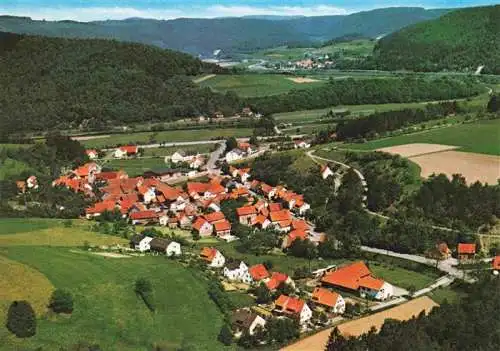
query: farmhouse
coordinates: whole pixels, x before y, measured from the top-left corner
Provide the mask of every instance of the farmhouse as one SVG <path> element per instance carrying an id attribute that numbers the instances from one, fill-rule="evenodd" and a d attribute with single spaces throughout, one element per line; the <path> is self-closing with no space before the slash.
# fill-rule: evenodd
<path id="1" fill-rule="evenodd" d="M 458 258 L 461 261 L 469 261 L 474 259 L 475 258 L 476 250 L 476 244 L 459 243 L 457 248 Z"/>
<path id="2" fill-rule="evenodd" d="M 239 220 L 241 224 L 250 226 L 257 216 L 257 211 L 255 207 L 253 206 L 246 206 L 235 209 L 237 213 Z"/>
<path id="3" fill-rule="evenodd" d="M 192 226 L 192 228 L 196 233 L 197 231 L 200 236 L 210 236 L 213 232 L 213 225 L 209 223 L 206 219 L 202 217 L 198 217 Z"/>
<path id="4" fill-rule="evenodd" d="M 312 300 L 315 304 L 327 309 L 327 310 L 337 314 L 343 314 L 345 311 L 345 302 L 341 295 L 324 288 L 316 287 L 313 292 Z"/>
<path id="5" fill-rule="evenodd" d="M 279 314 L 287 315 L 287 316 L 298 319 L 301 325 L 303 325 L 309 321 L 312 317 L 312 312 L 308 305 L 303 300 L 285 295 L 280 295 L 275 302 L 275 306 L 274 310 Z"/>
<path id="6" fill-rule="evenodd" d="M 295 240 L 299 239 L 300 240 L 306 240 L 307 238 L 307 232 L 301 229 L 297 229 L 292 231 L 284 238 L 282 245 L 282 248 L 289 248 Z"/>
<path id="7" fill-rule="evenodd" d="M 181 254 L 181 248 L 180 244 L 174 241 L 161 238 L 154 238 L 154 239 L 150 241 L 149 246 L 150 244 L 150 249 L 152 252 L 156 252 L 160 253 L 165 254 L 170 257 L 171 256 L 180 256 Z"/>
<path id="8" fill-rule="evenodd" d="M 231 316 L 231 326 L 235 337 L 238 338 L 244 333 L 247 332 L 253 336 L 257 328 L 264 328 L 266 324 L 265 320 L 257 314 L 248 309 L 239 309 L 234 312 Z"/>
<path id="9" fill-rule="evenodd" d="M 99 216 L 104 212 L 106 211 L 110 212 L 114 211 L 117 207 L 115 201 L 111 200 L 107 200 L 95 203 L 92 207 L 86 208 L 85 213 L 86 211 L 86 218 L 89 219 Z"/>
<path id="10" fill-rule="evenodd" d="M 136 234 L 131 237 L 130 243 L 131 247 L 132 248 L 141 252 L 149 251 L 150 249 L 150 244 L 153 239 L 153 238 L 137 234 Z"/>
<path id="11" fill-rule="evenodd" d="M 297 149 L 303 149 L 310 148 L 311 146 L 311 144 L 306 142 L 303 140 L 295 140 L 294 143 L 294 148 Z"/>
<path id="12" fill-rule="evenodd" d="M 140 224 L 144 225 L 148 224 L 157 223 L 159 222 L 159 214 L 153 210 L 146 210 L 142 211 L 132 212 L 129 217 L 134 225 Z"/>
<path id="13" fill-rule="evenodd" d="M 115 158 L 121 159 L 127 157 L 136 156 L 138 153 L 138 146 L 130 145 L 126 146 L 121 146 L 115 150 L 114 155 Z"/>
<path id="14" fill-rule="evenodd" d="M 231 223 L 227 220 L 225 219 L 221 221 L 214 223 L 214 227 L 215 233 L 218 237 L 223 237 L 231 234 Z"/>
<path id="15" fill-rule="evenodd" d="M 292 280 L 287 274 L 278 272 L 273 272 L 270 279 L 269 279 L 265 282 L 267 287 L 270 291 L 274 291 L 275 290 L 283 284 L 287 284 L 292 286 L 294 287 L 295 286 L 293 281 Z"/>
<path id="16" fill-rule="evenodd" d="M 206 262 L 210 267 L 219 268 L 224 266 L 225 262 L 225 258 L 217 249 L 209 247 L 203 247 L 200 253 L 200 258 Z"/>

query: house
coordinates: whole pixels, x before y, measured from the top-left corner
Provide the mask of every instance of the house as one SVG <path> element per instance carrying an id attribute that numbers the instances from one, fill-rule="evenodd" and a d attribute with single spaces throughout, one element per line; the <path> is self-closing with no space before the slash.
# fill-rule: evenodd
<path id="1" fill-rule="evenodd" d="M 224 257 L 217 249 L 209 247 L 203 247 L 200 253 L 200 258 L 205 261 L 206 261 L 209 266 L 211 267 L 218 268 L 223 267 L 225 263 L 225 259 Z"/>
<path id="2" fill-rule="evenodd" d="M 236 209 L 240 224 L 251 226 L 253 222 L 257 216 L 257 211 L 255 207 L 253 206 L 244 206 L 242 207 Z"/>
<path id="3" fill-rule="evenodd" d="M 91 207 L 85 209 L 87 219 L 91 219 L 91 218 L 99 216 L 104 212 L 106 211 L 111 212 L 115 210 L 116 208 L 116 202 L 113 200 L 106 200 L 96 203 Z"/>
<path id="4" fill-rule="evenodd" d="M 246 107 L 242 109 L 241 116 L 246 117 L 252 117 L 254 114 L 250 107 Z"/>
<path id="5" fill-rule="evenodd" d="M 285 295 L 280 295 L 275 302 L 275 306 L 274 310 L 279 314 L 282 314 L 294 318 L 298 319 L 301 325 L 306 324 L 312 317 L 312 311 L 306 303 L 302 300 L 298 298 L 292 297 Z"/>
<path id="6" fill-rule="evenodd" d="M 214 223 L 214 227 L 215 235 L 218 235 L 216 236 L 221 237 L 226 236 L 231 234 L 231 223 L 227 220 L 224 219 L 224 220 Z"/>
<path id="7" fill-rule="evenodd" d="M 97 163 L 93 162 L 89 162 L 73 170 L 71 175 L 69 176 L 72 177 L 78 180 L 84 180 L 90 184 L 91 184 L 96 180 L 97 174 L 101 173 L 101 168 Z"/>
<path id="8" fill-rule="evenodd" d="M 255 153 L 256 151 L 256 150 L 250 143 L 246 142 L 239 142 L 238 145 L 238 149 L 239 149 L 243 151 L 249 155 Z"/>
<path id="9" fill-rule="evenodd" d="M 114 157 L 119 159 L 132 156 L 136 156 L 138 153 L 138 146 L 130 145 L 126 145 L 128 146 L 122 146 L 116 149 L 114 153 Z"/>
<path id="10" fill-rule="evenodd" d="M 255 282 L 260 282 L 270 277 L 269 273 L 265 266 L 262 264 L 259 264 L 249 267 L 248 271 L 254 283 Z"/>
<path id="11" fill-rule="evenodd" d="M 284 238 L 282 245 L 282 248 L 289 248 L 295 240 L 299 239 L 302 240 L 306 240 L 307 238 L 307 234 L 305 230 L 301 229 L 296 229 L 292 231 Z"/>
<path id="12" fill-rule="evenodd" d="M 427 252 L 427 255 L 431 258 L 441 260 L 447 259 L 451 257 L 452 253 L 448 246 L 445 242 L 443 242 L 436 245 L 435 248 L 431 249 Z"/>
<path id="13" fill-rule="evenodd" d="M 279 286 L 283 284 L 287 284 L 293 286 L 294 288 L 295 284 L 294 283 L 288 275 L 284 273 L 277 272 L 273 272 L 271 276 L 265 283 L 267 287 L 270 291 L 272 291 L 276 290 Z"/>
<path id="14" fill-rule="evenodd" d="M 332 170 L 326 165 L 322 166 L 321 166 L 320 172 L 322 177 L 322 179 L 326 179 L 330 176 L 333 176 L 334 174 Z"/>
<path id="15" fill-rule="evenodd" d="M 459 243 L 457 248 L 458 258 L 461 261 L 467 261 L 472 260 L 475 258 L 476 250 L 476 244 L 460 243 Z"/>
<path id="16" fill-rule="evenodd" d="M 500 272 L 500 256 L 495 256 L 492 262 L 492 269 L 497 272 Z"/>
<path id="17" fill-rule="evenodd" d="M 261 214 L 256 217 L 255 218 L 252 222 L 252 226 L 255 226 L 259 227 L 264 230 L 272 223 L 267 218 L 266 216 Z"/>
<path id="18" fill-rule="evenodd" d="M 248 332 L 250 336 L 254 334 L 257 328 L 265 328 L 266 322 L 264 319 L 254 312 L 249 309 L 239 309 L 232 313 L 230 320 L 232 329 L 235 337 L 239 338 L 243 333 Z"/>
<path id="19" fill-rule="evenodd" d="M 241 150 L 237 148 L 236 148 L 226 153 L 225 158 L 226 162 L 229 163 L 239 160 L 243 159 L 244 155 L 244 151 Z"/>
<path id="20" fill-rule="evenodd" d="M 85 150 L 86 154 L 90 160 L 94 160 L 98 158 L 98 151 L 94 149 L 89 149 Z"/>
<path id="21" fill-rule="evenodd" d="M 27 187 L 27 188 L 31 190 L 31 189 L 35 190 L 39 188 L 38 180 L 36 176 L 33 175 L 27 178 L 25 183 Z"/>
<path id="22" fill-rule="evenodd" d="M 378 300 L 386 300 L 394 295 L 394 287 L 385 281 L 374 277 L 364 262 L 359 261 L 337 269 L 337 270 L 326 273 L 321 280 L 321 283 L 325 286 L 329 286 L 341 289 L 347 291 L 357 291 L 362 298 L 369 297 Z"/>
<path id="23" fill-rule="evenodd" d="M 153 238 L 146 236 L 136 234 L 132 236 L 130 241 L 131 247 L 132 248 L 141 252 L 149 251 L 150 249 L 150 244 L 153 239 Z"/>
<path id="24" fill-rule="evenodd" d="M 156 212 L 152 210 L 145 210 L 143 211 L 131 212 L 129 217 L 131 220 L 133 225 L 139 224 L 143 224 L 143 225 L 147 224 L 156 223 L 159 221 L 159 214 Z"/>
<path id="25" fill-rule="evenodd" d="M 205 220 L 212 224 L 219 222 L 226 220 L 225 219 L 224 213 L 220 212 L 213 212 L 209 214 L 204 215 Z"/>
<path id="26" fill-rule="evenodd" d="M 288 209 L 284 209 L 279 211 L 270 212 L 270 219 L 276 230 L 280 231 L 281 232 L 287 232 L 291 230 L 292 218 L 290 211 Z"/>
<path id="27" fill-rule="evenodd" d="M 224 118 L 224 114 L 220 111 L 216 111 L 215 113 L 214 111 L 213 117 L 217 119 L 220 119 Z"/>
<path id="28" fill-rule="evenodd" d="M 231 281 L 240 281 L 244 283 L 249 284 L 253 281 L 250 275 L 248 270 L 248 266 L 242 261 L 238 260 L 235 260 L 227 262 L 223 270 L 223 275 Z"/>
<path id="29" fill-rule="evenodd" d="M 202 217 L 198 217 L 194 223 L 193 222 L 192 229 L 197 232 L 198 232 L 200 236 L 210 236 L 213 232 L 213 225 L 206 220 L 206 219 Z"/>
<path id="30" fill-rule="evenodd" d="M 274 212 L 281 211 L 282 209 L 282 205 L 279 203 L 270 203 L 268 207 L 270 212 Z"/>
<path id="31" fill-rule="evenodd" d="M 187 230 L 191 230 L 192 228 L 192 220 L 184 213 L 182 213 L 178 216 L 179 220 L 179 227 L 182 229 Z"/>
<path id="32" fill-rule="evenodd" d="M 183 150 L 177 150 L 170 158 L 171 162 L 175 164 L 183 162 L 185 162 L 186 156 L 186 152 Z"/>
<path id="33" fill-rule="evenodd" d="M 312 300 L 315 304 L 325 308 L 329 311 L 338 314 L 343 314 L 345 311 L 345 302 L 341 295 L 324 288 L 316 287 L 313 292 Z"/>
<path id="34" fill-rule="evenodd" d="M 297 149 L 303 149 L 310 148 L 311 146 L 311 144 L 306 142 L 303 140 L 295 140 L 294 143 L 294 148 Z"/>
<path id="35" fill-rule="evenodd" d="M 153 252 L 163 253 L 167 255 L 168 257 L 173 256 L 180 256 L 181 254 L 181 247 L 179 243 L 174 241 L 161 238 L 154 238 L 154 239 L 150 241 L 149 246 L 150 244 L 150 250 Z"/>

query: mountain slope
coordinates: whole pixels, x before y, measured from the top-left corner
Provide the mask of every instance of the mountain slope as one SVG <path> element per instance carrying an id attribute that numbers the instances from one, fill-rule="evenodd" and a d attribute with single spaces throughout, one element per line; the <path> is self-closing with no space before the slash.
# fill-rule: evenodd
<path id="1" fill-rule="evenodd" d="M 411 24 L 438 17 L 448 11 L 443 9 L 427 10 L 420 8 L 386 8 L 343 16 L 299 17 L 284 18 L 260 17 L 197 19 L 184 18 L 166 21 L 134 18 L 120 21 L 101 21 L 86 23 L 70 21 L 36 21 L 23 17 L 0 16 L 0 31 L 40 35 L 84 38 L 112 38 L 123 41 L 139 42 L 196 54 L 209 55 L 216 49 L 221 49 L 227 52 L 238 52 L 278 46 L 290 42 L 324 41 L 351 33 L 358 33 L 364 36 L 373 37 L 389 33 Z"/>
<path id="2" fill-rule="evenodd" d="M 114 41 L 93 39 L 65 39 L 0 33 L 0 134 L 8 135 L 10 131 L 44 130 L 48 128 L 75 128 L 81 125 L 97 128 L 104 125 L 157 120 L 166 120 L 212 112 L 216 109 L 235 111 L 238 99 L 216 94 L 196 86 L 189 75 L 222 71 L 217 66 L 205 64 L 189 55 L 140 44 L 127 44 Z"/>
<path id="3" fill-rule="evenodd" d="M 419 71 L 457 70 L 464 70 L 475 71 L 478 66 L 485 65 L 485 72 L 500 74 L 500 42 L 498 36 L 500 32 L 500 5 L 495 6 L 461 9 L 447 14 L 438 19 L 416 24 L 389 35 L 379 41 L 374 52 L 376 61 L 379 67 L 385 69 L 409 69 Z"/>

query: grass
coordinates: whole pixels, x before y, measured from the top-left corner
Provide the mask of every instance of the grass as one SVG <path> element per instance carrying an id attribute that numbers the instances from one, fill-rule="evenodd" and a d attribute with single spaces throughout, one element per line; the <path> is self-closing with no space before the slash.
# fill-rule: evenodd
<path id="1" fill-rule="evenodd" d="M 98 344 L 102 350 L 151 350 L 157 346 L 170 350 L 178 349 L 183 343 L 189 343 L 194 350 L 216 350 L 222 347 L 217 341 L 217 335 L 223 322 L 223 316 L 207 295 L 207 283 L 194 272 L 177 262 L 161 257 L 148 256 L 140 258 L 119 259 L 105 258 L 94 255 L 73 253 L 63 248 L 33 247 L 17 247 L 5 249 L 3 253 L 11 260 L 15 260 L 29 266 L 45 275 L 55 287 L 68 289 L 73 294 L 75 309 L 71 317 L 44 318 L 38 319 L 37 335 L 28 339 L 15 339 L 4 327 L 0 329 L 0 350 L 33 349 L 40 347 L 49 350 L 55 350 L 61 347 L 68 347 L 81 341 Z M 134 283 L 138 277 L 145 277 L 152 282 L 156 312 L 152 313 L 148 310 L 134 292 Z M 28 286 L 34 282 L 27 282 Z"/>
<path id="2" fill-rule="evenodd" d="M 417 290 L 424 288 L 429 285 L 439 277 L 439 275 L 428 272 L 418 272 L 409 270 L 393 265 L 387 265 L 376 262 L 370 262 L 370 268 L 374 275 L 385 280 L 394 285 L 409 290 L 407 289 L 413 288 Z"/>
<path id="3" fill-rule="evenodd" d="M 4 219 L 0 219 L 0 235 L 28 232 L 50 228 L 56 226 L 62 226 L 63 222 L 62 220 L 47 219 L 27 218 L 6 218 Z"/>
<path id="4" fill-rule="evenodd" d="M 229 298 L 236 310 L 238 308 L 249 307 L 255 305 L 255 300 L 250 296 L 246 293 L 235 291 L 233 292 L 229 292 L 228 295 Z"/>
<path id="5" fill-rule="evenodd" d="M 448 127 L 411 134 L 403 135 L 371 141 L 363 144 L 347 144 L 345 147 L 356 150 L 374 150 L 380 148 L 406 144 L 413 143 L 432 143 L 456 146 L 460 147 L 459 151 L 481 153 L 495 155 L 500 155 L 500 119 L 481 121 L 475 123 L 455 125 Z"/>
<path id="6" fill-rule="evenodd" d="M 148 158 L 126 159 L 121 160 L 119 159 L 115 159 L 108 161 L 105 165 L 106 168 L 116 169 L 118 170 L 120 169 L 125 171 L 131 176 L 135 176 L 142 175 L 145 171 L 157 168 L 166 168 L 167 166 L 163 158 Z"/>
<path id="7" fill-rule="evenodd" d="M 0 180 L 4 180 L 13 177 L 15 177 L 24 172 L 29 172 L 33 169 L 27 164 L 11 158 L 7 158 L 4 160 L 0 160 Z"/>
<path id="8" fill-rule="evenodd" d="M 182 150 L 189 154 L 194 154 L 201 153 L 199 154 L 207 153 L 211 152 L 215 146 L 211 144 L 197 144 L 199 145 L 175 146 L 167 147 L 149 148 L 145 148 L 141 151 L 143 156 L 169 156 L 173 154 L 177 151 Z"/>
<path id="9" fill-rule="evenodd" d="M 441 304 L 446 301 L 449 303 L 459 303 L 460 299 L 466 296 L 466 293 L 465 293 L 452 286 L 438 288 L 429 293 L 428 296 L 433 299 L 436 303 Z"/>
<path id="10" fill-rule="evenodd" d="M 325 83 L 324 81 L 320 81 L 311 83 L 296 83 L 291 80 L 292 76 L 288 76 L 273 74 L 244 74 L 242 75 L 220 75 L 205 81 L 201 83 L 201 86 L 207 86 L 211 88 L 215 91 L 224 93 L 228 91 L 231 91 L 242 97 L 258 97 L 285 93 L 293 89 L 305 89 L 313 87 L 316 87 Z"/>
<path id="11" fill-rule="evenodd" d="M 238 137 L 252 136 L 252 129 L 248 128 L 227 128 L 225 129 L 206 129 L 184 130 L 176 130 L 157 132 L 147 132 L 116 134 L 112 134 L 108 137 L 104 138 L 99 138 L 82 141 L 83 145 L 88 148 L 97 148 L 112 147 L 117 145 L 132 144 L 144 144 L 158 142 L 172 142 L 195 141 L 208 140 L 218 138 L 226 138 L 231 136 Z"/>

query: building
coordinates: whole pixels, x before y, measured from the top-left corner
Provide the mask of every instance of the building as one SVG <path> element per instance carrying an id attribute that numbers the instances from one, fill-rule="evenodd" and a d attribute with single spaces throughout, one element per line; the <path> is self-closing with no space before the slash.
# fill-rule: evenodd
<path id="1" fill-rule="evenodd" d="M 104 211 L 113 212 L 117 207 L 116 202 L 113 200 L 105 200 L 96 203 L 92 206 L 88 208 L 85 209 L 87 219 L 90 219 L 94 217 L 100 216 Z"/>
<path id="2" fill-rule="evenodd" d="M 457 250 L 458 258 L 461 261 L 469 261 L 474 259 L 475 258 L 476 250 L 476 244 L 460 243 L 459 242 Z"/>
<path id="3" fill-rule="evenodd" d="M 197 232 L 198 232 L 200 236 L 210 236 L 213 232 L 213 225 L 206 220 L 206 219 L 202 217 L 198 217 L 194 223 L 193 222 L 192 229 Z"/>
<path id="4" fill-rule="evenodd" d="M 154 238 L 154 239 L 150 241 L 149 246 L 150 244 L 150 251 L 165 254 L 169 257 L 172 256 L 180 256 L 182 252 L 181 251 L 181 247 L 179 243 L 174 241 L 161 238 Z"/>
<path id="5" fill-rule="evenodd" d="M 214 223 L 214 227 L 215 235 L 220 236 L 218 237 L 223 237 L 231 234 L 231 224 L 227 219 L 222 220 L 222 221 Z"/>
<path id="6" fill-rule="evenodd" d="M 310 148 L 311 146 L 311 144 L 306 142 L 303 140 L 295 140 L 294 143 L 294 148 L 297 149 L 303 149 Z"/>
<path id="7" fill-rule="evenodd" d="M 234 260 L 227 262 L 223 270 L 223 274 L 228 280 L 235 281 L 240 281 L 249 284 L 253 281 L 252 280 L 249 274 L 248 267 L 243 261 L 237 260 Z"/>
<path id="8" fill-rule="evenodd" d="M 321 283 L 325 286 L 333 287 L 347 291 L 356 291 L 364 298 L 372 298 L 378 300 L 386 300 L 394 295 L 394 287 L 390 284 L 381 279 L 378 279 L 374 277 L 364 262 L 359 261 L 337 269 L 337 270 L 326 273 L 321 280 Z"/>
<path id="9" fill-rule="evenodd" d="M 307 238 L 307 232 L 301 229 L 296 229 L 292 231 L 284 238 L 282 245 L 282 248 L 285 249 L 290 247 L 294 241 L 298 239 L 301 240 L 306 240 Z"/>
<path id="10" fill-rule="evenodd" d="M 253 222 L 257 216 L 257 211 L 255 207 L 253 206 L 245 206 L 243 207 L 237 208 L 236 210 L 240 224 L 251 226 Z"/>
<path id="11" fill-rule="evenodd" d="M 224 221 L 225 219 L 224 213 L 223 213 L 219 211 L 218 212 L 214 212 L 204 215 L 204 217 L 209 223 L 213 224 L 219 222 Z"/>
<path id="12" fill-rule="evenodd" d="M 116 149 L 114 153 L 114 157 L 119 159 L 128 157 L 135 156 L 138 154 L 138 146 L 130 145 L 126 146 L 122 146 Z"/>
<path id="13" fill-rule="evenodd" d="M 274 311 L 279 314 L 289 316 L 289 317 L 298 319 L 301 325 L 306 324 L 312 317 L 312 311 L 307 304 L 303 300 L 285 295 L 280 295 L 275 302 L 275 306 Z"/>
<path id="14" fill-rule="evenodd" d="M 131 248 L 132 248 L 141 252 L 149 251 L 150 249 L 150 244 L 153 239 L 153 238 L 137 234 L 132 236 L 130 242 Z"/>
<path id="15" fill-rule="evenodd" d="M 225 263 L 225 258 L 217 249 L 209 247 L 203 247 L 200 253 L 200 258 L 206 262 L 210 267 L 219 268 L 223 267 Z"/>
<path id="16" fill-rule="evenodd" d="M 86 152 L 86 154 L 90 160 L 94 160 L 97 159 L 99 155 L 97 150 L 93 149 L 88 149 L 84 152 Z"/>
<path id="17" fill-rule="evenodd" d="M 295 287 L 294 283 L 288 275 L 284 273 L 278 272 L 273 272 L 270 278 L 265 281 L 265 283 L 267 287 L 270 291 L 274 291 L 275 290 L 283 284 L 287 284 L 293 287 Z"/>
<path id="18" fill-rule="evenodd" d="M 326 166 L 321 166 L 321 170 L 320 170 L 322 178 L 324 179 L 328 179 L 327 178 L 334 175 L 333 171 L 327 166 L 325 165 Z"/>
<path id="19" fill-rule="evenodd" d="M 259 264 L 249 267 L 248 271 L 254 283 L 257 283 L 266 279 L 270 276 L 268 271 L 264 265 L 262 264 Z"/>
<path id="20" fill-rule="evenodd" d="M 492 262 L 492 269 L 497 272 L 497 275 L 499 271 L 500 273 L 500 256 L 495 256 Z"/>
<path id="21" fill-rule="evenodd" d="M 237 148 L 236 148 L 226 153 L 225 158 L 226 162 L 229 163 L 237 161 L 243 159 L 244 155 L 245 155 L 244 151 L 241 150 Z"/>
<path id="22" fill-rule="evenodd" d="M 266 322 L 264 319 L 254 312 L 249 309 L 239 309 L 232 313 L 230 320 L 232 329 L 235 337 L 238 338 L 245 332 L 247 332 L 253 336 L 257 328 L 265 328 Z"/>
<path id="23" fill-rule="evenodd" d="M 142 225 L 158 223 L 160 215 L 156 212 L 152 210 L 145 210 L 143 211 L 131 212 L 129 217 L 131 220 L 133 225 L 142 224 Z"/>
<path id="24" fill-rule="evenodd" d="M 343 314 L 345 311 L 345 302 L 341 295 L 324 288 L 316 287 L 313 292 L 312 300 L 315 304 L 327 309 L 327 310 L 337 314 Z"/>
<path id="25" fill-rule="evenodd" d="M 177 150 L 170 158 L 171 162 L 175 164 L 182 162 L 185 162 L 186 154 L 186 152 L 182 150 Z"/>

